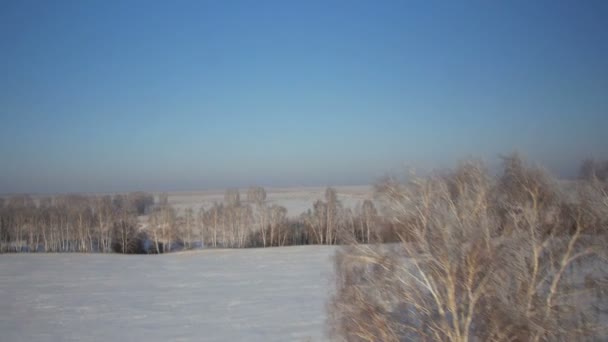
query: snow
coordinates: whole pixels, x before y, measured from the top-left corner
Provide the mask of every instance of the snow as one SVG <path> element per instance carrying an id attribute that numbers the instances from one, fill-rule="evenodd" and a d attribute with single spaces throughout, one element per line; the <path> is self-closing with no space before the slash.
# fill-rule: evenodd
<path id="1" fill-rule="evenodd" d="M 1 255 L 0 263 L 0 340 L 7 341 L 232 341 L 325 341 L 326 302 L 331 284 L 333 247 L 317 246 L 256 249 L 208 250 L 161 255 L 43 254 Z"/>
<path id="2" fill-rule="evenodd" d="M 324 199 L 326 187 L 294 187 L 292 188 L 265 188 L 267 195 L 267 205 L 271 205 L 275 204 L 283 206 L 288 210 L 288 217 L 296 217 L 312 207 L 315 200 Z M 181 211 L 191 207 L 196 213 L 202 206 L 206 209 L 210 208 L 215 202 L 219 203 L 223 201 L 224 197 L 224 191 L 211 191 L 187 192 L 172 192 L 168 193 L 169 202 L 177 209 Z M 346 208 L 355 208 L 356 205 L 361 204 L 364 200 L 373 198 L 373 190 L 371 186 L 338 186 L 333 188 L 335 189 L 339 199 Z M 246 200 L 247 196 L 247 189 L 239 189 L 241 200 Z"/>

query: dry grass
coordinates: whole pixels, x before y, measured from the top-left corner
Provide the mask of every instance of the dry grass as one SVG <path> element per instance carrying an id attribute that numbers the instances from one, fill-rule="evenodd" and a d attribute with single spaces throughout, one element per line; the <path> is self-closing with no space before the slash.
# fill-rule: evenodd
<path id="1" fill-rule="evenodd" d="M 499 177 L 491 178 L 480 163 L 465 163 L 449 174 L 416 179 L 404 184 L 387 179 L 377 186 L 378 196 L 382 199 L 384 214 L 393 224 L 401 242 L 390 244 L 344 246 L 336 257 L 336 293 L 330 305 L 330 326 L 332 337 L 337 340 L 356 341 L 590 341 L 606 339 L 606 295 L 608 267 L 606 257 L 608 198 L 600 183 L 587 182 L 581 185 L 575 199 L 565 196 L 543 170 L 525 165 L 517 156 L 506 157 L 504 173 Z"/>

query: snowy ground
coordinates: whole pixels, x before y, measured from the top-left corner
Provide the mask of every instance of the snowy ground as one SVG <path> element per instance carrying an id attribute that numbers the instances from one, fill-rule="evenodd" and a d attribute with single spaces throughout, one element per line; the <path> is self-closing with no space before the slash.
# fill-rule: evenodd
<path id="1" fill-rule="evenodd" d="M 270 341 L 325 341 L 325 307 L 331 285 L 333 247 L 301 246 L 279 248 L 228 250 L 210 250 L 172 254 L 134 256 L 87 254 L 1 255 L 0 260 L 0 341 Z"/>

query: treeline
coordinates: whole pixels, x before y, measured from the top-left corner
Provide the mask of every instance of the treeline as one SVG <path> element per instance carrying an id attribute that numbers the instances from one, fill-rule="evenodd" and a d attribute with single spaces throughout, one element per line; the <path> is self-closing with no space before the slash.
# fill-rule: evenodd
<path id="1" fill-rule="evenodd" d="M 238 189 L 226 190 L 223 201 L 214 203 L 210 208 L 201 207 L 198 211 L 188 208 L 180 212 L 170 204 L 167 193 L 159 194 L 157 202 L 153 194 L 142 192 L 111 195 L 66 195 L 34 198 L 27 195 L 22 195 L 0 198 L 0 252 L 65 252 L 164 253 L 179 250 L 201 248 L 237 248 L 319 244 L 338 244 L 396 242 L 403 238 L 402 223 L 391 219 L 385 204 L 381 214 L 375 206 L 383 203 L 382 196 L 377 196 L 375 202 L 368 198 L 353 208 L 343 206 L 335 189 L 327 187 L 323 199 L 315 201 L 310 209 L 296 217 L 289 216 L 286 207 L 268 203 L 266 191 L 260 187 L 252 187 L 247 190 L 243 200 Z M 580 167 L 580 179 L 604 182 L 608 179 L 608 162 L 585 160 Z M 513 163 L 522 162 L 515 158 Z"/>
<path id="2" fill-rule="evenodd" d="M 166 194 L 161 195 L 158 204 L 154 206 L 146 222 L 142 222 L 139 239 L 143 236 L 149 242 L 142 248 L 145 252 L 162 253 L 178 250 L 200 248 L 240 248 L 319 244 L 338 244 L 351 241 L 354 235 L 359 242 L 367 243 L 371 241 L 374 222 L 378 219 L 376 208 L 371 200 L 366 200 L 354 209 L 344 207 L 338 198 L 337 192 L 332 187 L 326 188 L 324 200 L 318 200 L 313 203 L 312 208 L 296 217 L 290 217 L 286 208 L 280 205 L 268 203 L 266 190 L 261 187 L 251 187 L 247 190 L 245 199 L 241 199 L 241 194 L 238 189 L 226 189 L 223 202 L 217 202 L 208 208 L 202 207 L 196 212 L 190 207 L 179 213 L 169 202 Z"/>
<path id="3" fill-rule="evenodd" d="M 171 206 L 165 195 L 161 195 L 160 200 L 148 217 L 148 221 L 142 224 L 142 231 L 146 233 L 154 252 L 169 252 L 176 249 L 209 248 L 240 248 L 319 244 L 338 244 L 350 242 L 354 235 L 359 242 L 366 243 L 371 242 L 375 235 L 373 227 L 378 220 L 378 215 L 374 204 L 369 198 L 354 208 L 346 208 L 342 204 L 335 189 L 330 187 L 326 189 L 324 199 L 315 201 L 310 209 L 296 217 L 290 217 L 286 208 L 280 205 L 268 203 L 266 190 L 261 187 L 250 187 L 246 192 L 245 198 L 241 200 L 241 194 L 238 189 L 226 189 L 223 202 L 217 202 L 208 208 L 202 207 L 196 212 L 191 208 L 187 208 L 181 213 Z"/>
<path id="4" fill-rule="evenodd" d="M 100 196 L 68 195 L 36 198 L 26 195 L 12 196 L 6 199 L 0 197 L 0 252 L 105 252 L 134 250 L 133 242 L 138 233 L 138 217 L 151 211 L 154 205 L 154 195 L 137 191 L 136 193 Z"/>
<path id="5" fill-rule="evenodd" d="M 153 194 L 142 192 L 102 196 L 68 195 L 35 198 L 27 195 L 19 195 L 0 199 L 0 252 L 110 252 L 135 254 L 154 253 L 164 253 L 179 250 L 199 248 L 238 248 L 317 244 L 340 244 L 356 235 L 357 241 L 368 243 L 374 238 L 373 226 L 378 216 L 372 200 L 366 200 L 355 208 L 344 208 L 334 188 L 326 188 L 324 200 L 315 201 L 311 209 L 297 217 L 289 217 L 286 207 L 268 203 L 266 191 L 260 187 L 250 187 L 246 193 L 244 201 L 238 189 L 227 189 L 223 201 L 215 203 L 209 208 L 201 207 L 198 211 L 188 208 L 180 212 L 170 204 L 167 193 L 160 194 L 156 202 Z"/>

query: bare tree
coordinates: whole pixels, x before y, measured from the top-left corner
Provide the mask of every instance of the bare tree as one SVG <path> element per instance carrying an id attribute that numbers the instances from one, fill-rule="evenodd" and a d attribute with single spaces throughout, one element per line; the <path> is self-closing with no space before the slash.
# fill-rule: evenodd
<path id="1" fill-rule="evenodd" d="M 374 228 L 374 224 L 376 223 L 378 214 L 376 208 L 371 200 L 368 199 L 363 202 L 362 209 L 362 228 L 365 233 L 363 241 L 367 243 L 371 243 L 371 233 Z"/>
<path id="2" fill-rule="evenodd" d="M 272 205 L 269 210 L 270 222 L 270 228 L 269 245 L 274 246 L 283 246 L 287 238 L 287 235 L 283 228 L 284 228 L 287 216 L 287 209 L 281 206 L 277 205 Z"/>
<path id="3" fill-rule="evenodd" d="M 327 208 L 325 202 L 318 200 L 313 203 L 313 208 L 311 211 L 310 209 L 303 215 L 303 219 L 308 229 L 308 233 L 311 238 L 311 243 L 316 244 L 324 244 L 326 240 L 325 238 L 326 234 L 326 226 Z"/>
<path id="4" fill-rule="evenodd" d="M 197 218 L 197 222 L 199 233 L 200 247 L 203 248 L 207 242 L 207 230 L 206 232 L 207 227 L 205 223 L 205 216 L 206 212 L 204 207 L 201 206 L 198 212 Z"/>
<path id="5" fill-rule="evenodd" d="M 263 188 L 259 187 L 252 187 L 248 190 L 247 197 L 249 202 L 255 204 L 255 221 L 262 241 L 263 247 L 267 247 L 267 237 L 268 215 L 268 209 L 265 202 L 266 198 L 266 192 Z"/>
<path id="6" fill-rule="evenodd" d="M 337 227 L 339 223 L 338 220 L 340 206 L 335 189 L 328 187 L 325 192 L 326 208 L 326 223 L 325 225 L 327 230 L 326 235 L 326 244 L 333 244 L 335 243 Z"/>
<path id="7" fill-rule="evenodd" d="M 110 252 L 112 244 L 112 228 L 113 214 L 112 201 L 110 196 L 103 196 L 95 199 L 95 205 L 94 210 L 97 222 L 98 232 L 97 236 L 99 247 L 100 252 Z"/>
<path id="8" fill-rule="evenodd" d="M 337 194 L 333 188 L 330 187 L 326 189 L 325 196 L 326 201 L 318 200 L 313 203 L 313 209 L 302 215 L 303 220 L 309 229 L 309 234 L 313 239 L 314 243 L 321 244 L 335 244 L 337 241 L 337 233 L 342 227 L 344 223 L 340 220 L 345 218 L 342 206 L 337 197 Z"/>
<path id="9" fill-rule="evenodd" d="M 150 216 L 150 224 L 151 234 L 154 242 L 156 253 L 165 253 L 170 251 L 172 242 L 174 242 L 175 237 L 176 219 L 177 217 L 175 209 L 169 204 L 165 204 L 156 209 Z M 163 204 L 163 201 L 159 202 Z"/>
<path id="10" fill-rule="evenodd" d="M 377 186 L 385 214 L 396 225 L 400 243 L 384 245 L 355 245 L 342 248 L 336 259 L 337 289 L 331 304 L 330 320 L 334 337 L 350 341 L 391 341 L 414 340 L 453 341 L 546 341 L 601 340 L 606 337 L 601 313 L 606 307 L 605 285 L 606 273 L 605 245 L 606 241 L 606 218 L 601 213 L 601 206 L 591 207 L 589 203 L 598 201 L 600 193 L 589 194 L 586 189 L 576 201 L 562 199 L 547 175 L 517 159 L 506 162 L 503 175 L 493 181 L 479 163 L 465 163 L 448 175 L 432 175 L 426 178 L 413 178 L 406 185 L 389 180 Z"/>
<path id="11" fill-rule="evenodd" d="M 194 217 L 194 213 L 192 208 L 186 208 L 184 214 L 184 223 L 183 227 L 184 231 L 182 233 L 182 238 L 184 245 L 187 250 L 192 248 L 191 242 L 192 243 L 193 228 L 195 219 Z"/>
<path id="12" fill-rule="evenodd" d="M 224 227 L 224 207 L 222 204 L 214 203 L 210 209 L 205 212 L 204 221 L 207 222 L 206 225 L 210 230 L 209 236 L 211 245 L 213 247 L 224 246 L 226 239 Z"/>

